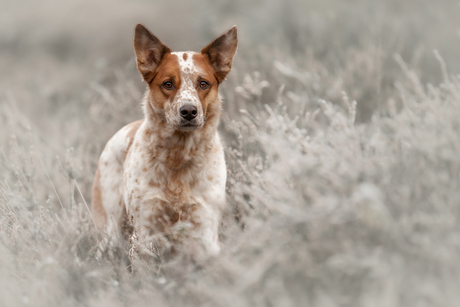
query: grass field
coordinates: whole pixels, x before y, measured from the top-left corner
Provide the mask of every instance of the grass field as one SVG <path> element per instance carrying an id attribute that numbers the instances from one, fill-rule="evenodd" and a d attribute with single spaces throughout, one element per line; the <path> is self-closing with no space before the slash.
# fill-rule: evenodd
<path id="1" fill-rule="evenodd" d="M 131 1 L 0 1 L 0 306 L 9 306 L 458 306 L 460 281 L 460 6 L 456 1 L 392 0 L 379 1 L 353 0 L 222 1 L 216 0 L 152 2 L 143 0 Z M 232 72 L 221 87 L 225 112 L 219 129 L 226 145 L 228 207 L 221 229 L 222 252 L 218 257 L 201 262 L 191 261 L 186 252 L 168 260 L 160 251 L 153 257 L 138 256 L 139 244 L 110 239 L 95 231 L 89 212 L 91 186 L 99 155 L 108 139 L 123 125 L 142 117 L 140 104 L 145 88 L 136 69 L 132 43 L 134 25 L 140 21 L 174 50 L 198 50 L 234 24 L 238 24 L 240 43 Z"/>

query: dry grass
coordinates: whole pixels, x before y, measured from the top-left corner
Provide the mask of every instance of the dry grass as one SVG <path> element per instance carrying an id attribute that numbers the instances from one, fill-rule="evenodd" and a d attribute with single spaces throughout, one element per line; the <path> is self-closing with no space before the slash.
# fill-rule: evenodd
<path id="1" fill-rule="evenodd" d="M 459 300 L 460 250 L 460 99 L 458 7 L 448 1 L 385 1 L 377 3 L 359 0 L 348 3 L 341 1 L 233 2 L 203 0 L 192 4 L 174 1 L 159 5 L 146 2 L 43 2 L 5 3 L 0 16 L 0 123 L 0 306 L 398 306 L 456 306 Z M 169 260 L 156 246 L 110 239 L 95 231 L 85 201 L 90 201 L 90 188 L 98 157 L 107 139 L 123 125 L 142 116 L 138 104 L 145 89 L 135 68 L 131 43 L 133 25 L 140 20 L 175 50 L 198 49 L 232 24 L 238 24 L 241 38 L 235 66 L 222 89 L 225 100 L 225 114 L 220 128 L 226 142 L 229 177 L 227 186 L 229 209 L 225 214 L 221 235 L 223 250 L 219 257 L 200 262 L 188 260 L 186 247 L 181 255 Z M 143 247 L 155 251 L 151 257 L 140 258 L 135 252 Z"/>

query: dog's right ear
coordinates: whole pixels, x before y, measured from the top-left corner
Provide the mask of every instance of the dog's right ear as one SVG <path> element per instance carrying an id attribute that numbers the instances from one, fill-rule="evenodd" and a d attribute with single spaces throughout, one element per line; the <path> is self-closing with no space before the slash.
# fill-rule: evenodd
<path id="1" fill-rule="evenodd" d="M 155 71 L 164 55 L 172 51 L 165 45 L 156 37 L 144 26 L 138 22 L 135 29 L 134 44 L 134 48 L 137 59 L 137 65 L 138 69 L 142 76 L 145 82 L 150 83 L 153 79 L 155 75 Z"/>
<path id="2" fill-rule="evenodd" d="M 206 55 L 215 72 L 215 76 L 220 84 L 224 79 L 225 81 L 226 76 L 230 71 L 232 67 L 232 62 L 237 50 L 238 41 L 237 34 L 237 28 L 238 27 L 234 26 L 222 35 L 216 39 L 207 46 L 201 50 L 202 54 Z"/>

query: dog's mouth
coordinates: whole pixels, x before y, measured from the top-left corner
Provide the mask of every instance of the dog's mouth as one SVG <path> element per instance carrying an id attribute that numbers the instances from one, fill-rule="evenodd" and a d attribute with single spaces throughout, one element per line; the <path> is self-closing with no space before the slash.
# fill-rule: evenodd
<path id="1" fill-rule="evenodd" d="M 189 121 L 186 122 L 181 122 L 179 126 L 177 126 L 177 130 L 184 131 L 193 131 L 201 127 L 197 124 Z"/>

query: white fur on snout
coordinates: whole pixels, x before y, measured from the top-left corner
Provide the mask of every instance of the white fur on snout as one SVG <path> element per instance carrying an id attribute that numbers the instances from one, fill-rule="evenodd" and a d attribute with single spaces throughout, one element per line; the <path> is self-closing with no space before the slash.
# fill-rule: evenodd
<path id="1" fill-rule="evenodd" d="M 175 98 L 172 102 L 173 108 L 176 112 L 175 116 L 176 120 L 174 122 L 180 123 L 181 119 L 180 112 L 180 108 L 185 105 L 188 104 L 194 105 L 197 109 L 198 114 L 194 121 L 200 126 L 203 126 L 204 116 L 203 109 L 198 95 L 196 82 L 197 82 L 200 72 L 198 66 L 194 64 L 193 57 L 194 52 L 175 52 L 171 53 L 178 57 L 179 67 L 180 69 L 181 85 Z M 185 61 L 184 59 L 184 54 L 187 54 Z"/>

